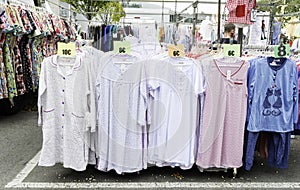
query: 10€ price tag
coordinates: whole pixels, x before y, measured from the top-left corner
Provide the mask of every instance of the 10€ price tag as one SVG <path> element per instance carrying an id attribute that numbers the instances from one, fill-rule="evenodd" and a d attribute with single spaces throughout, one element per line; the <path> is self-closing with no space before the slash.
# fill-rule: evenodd
<path id="1" fill-rule="evenodd" d="M 58 48 L 57 53 L 59 56 L 70 57 L 74 57 L 76 55 L 76 51 L 75 44 L 74 42 L 64 43 L 62 42 L 58 42 L 57 45 Z"/>
<path id="2" fill-rule="evenodd" d="M 131 46 L 130 42 L 126 41 L 114 41 L 114 53 L 123 53 L 130 54 L 131 50 Z"/>
<path id="3" fill-rule="evenodd" d="M 171 57 L 184 57 L 185 55 L 184 46 L 183 44 L 180 44 L 176 45 L 168 45 L 168 55 Z"/>
<path id="4" fill-rule="evenodd" d="M 274 47 L 274 57 L 277 58 L 290 56 L 290 46 L 287 44 L 283 45 L 278 45 Z"/>
<path id="5" fill-rule="evenodd" d="M 224 44 L 222 45 L 223 47 L 223 56 L 230 57 L 240 57 L 240 45 L 238 44 Z"/>

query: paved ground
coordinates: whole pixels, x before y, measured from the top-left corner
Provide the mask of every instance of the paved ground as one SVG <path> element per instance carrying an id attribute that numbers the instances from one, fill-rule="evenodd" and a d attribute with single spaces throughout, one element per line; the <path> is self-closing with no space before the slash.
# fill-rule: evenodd
<path id="1" fill-rule="evenodd" d="M 207 189 L 224 188 L 232 189 L 236 188 L 243 189 L 272 189 L 276 188 L 281 189 L 300 188 L 300 155 L 300 136 L 296 136 L 292 141 L 292 145 L 289 163 L 289 168 L 284 170 L 273 169 L 268 167 L 264 160 L 256 156 L 255 164 L 250 172 L 247 172 L 242 169 L 238 169 L 238 175 L 234 180 L 232 177 L 232 171 L 224 172 L 206 172 L 202 173 L 195 167 L 190 170 L 173 169 L 168 167 L 163 168 L 153 167 L 141 172 L 138 174 L 132 174 L 118 175 L 113 172 L 108 173 L 97 171 L 91 165 L 85 172 L 77 172 L 70 169 L 65 169 L 59 164 L 54 167 L 45 168 L 36 166 L 39 152 L 41 148 L 42 139 L 41 128 L 37 127 L 37 112 L 27 112 L 23 111 L 19 113 L 11 116 L 0 116 L 0 189 L 13 189 L 5 187 L 16 185 L 14 187 L 32 189 L 62 189 L 66 188 L 89 189 L 125 189 L 135 189 L 133 188 L 148 189 L 152 188 L 163 189 L 167 188 L 174 189 L 198 189 L 203 188 Z"/>

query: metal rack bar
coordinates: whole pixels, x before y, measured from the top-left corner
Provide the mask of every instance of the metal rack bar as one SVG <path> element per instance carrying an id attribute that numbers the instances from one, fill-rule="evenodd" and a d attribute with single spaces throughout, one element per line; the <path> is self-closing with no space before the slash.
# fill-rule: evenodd
<path id="1" fill-rule="evenodd" d="M 218 39 L 218 44 L 220 42 L 221 36 L 221 2 L 222 4 L 221 0 L 218 0 L 218 33 L 217 31 Z"/>

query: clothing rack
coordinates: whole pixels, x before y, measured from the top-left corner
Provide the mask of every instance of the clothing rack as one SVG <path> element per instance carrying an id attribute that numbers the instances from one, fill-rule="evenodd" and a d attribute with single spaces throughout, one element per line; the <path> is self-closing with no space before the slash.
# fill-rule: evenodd
<path id="1" fill-rule="evenodd" d="M 261 50 L 270 51 L 274 51 L 274 50 L 277 45 L 247 45 L 242 49 L 247 50 L 245 49 L 250 50 Z"/>
<path id="2" fill-rule="evenodd" d="M 276 45 L 246 45 L 243 49 L 244 53 L 247 52 L 249 52 L 246 54 L 250 54 L 248 53 L 250 52 L 257 54 L 260 54 L 262 56 L 272 56 L 273 58 L 274 54 L 274 50 Z"/>
<path id="3" fill-rule="evenodd" d="M 120 23 L 124 24 L 122 25 L 127 24 L 155 24 L 156 22 L 157 21 L 146 19 L 136 19 L 132 18 L 134 19 L 129 18 L 125 19 L 125 18 L 120 19 L 124 21 L 120 21 Z"/>

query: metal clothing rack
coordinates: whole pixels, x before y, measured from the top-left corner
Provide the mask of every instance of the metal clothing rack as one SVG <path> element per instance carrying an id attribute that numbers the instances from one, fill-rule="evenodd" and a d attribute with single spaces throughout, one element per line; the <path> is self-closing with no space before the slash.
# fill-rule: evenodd
<path id="1" fill-rule="evenodd" d="M 226 3 L 221 1 L 223 0 L 218 0 L 218 2 L 214 1 L 202 1 L 196 0 L 190 5 L 184 9 L 179 13 L 179 15 L 186 11 L 188 8 L 193 7 L 193 17 L 194 15 L 193 22 L 193 27 L 192 32 L 193 30 L 193 37 L 192 42 L 194 45 L 195 41 L 195 30 L 196 26 L 197 18 L 198 13 L 197 12 L 198 4 L 217 4 L 218 6 L 218 41 L 220 41 L 221 31 L 221 4 L 225 4 Z M 177 14 L 175 10 L 175 18 L 177 18 Z M 174 2 L 176 3 L 179 1 L 177 0 Z M 177 22 L 177 20 L 174 21 Z"/>
<path id="2" fill-rule="evenodd" d="M 243 49 L 246 50 L 254 50 L 269 51 L 274 52 L 274 50 L 276 46 L 277 45 L 245 45 Z"/>

